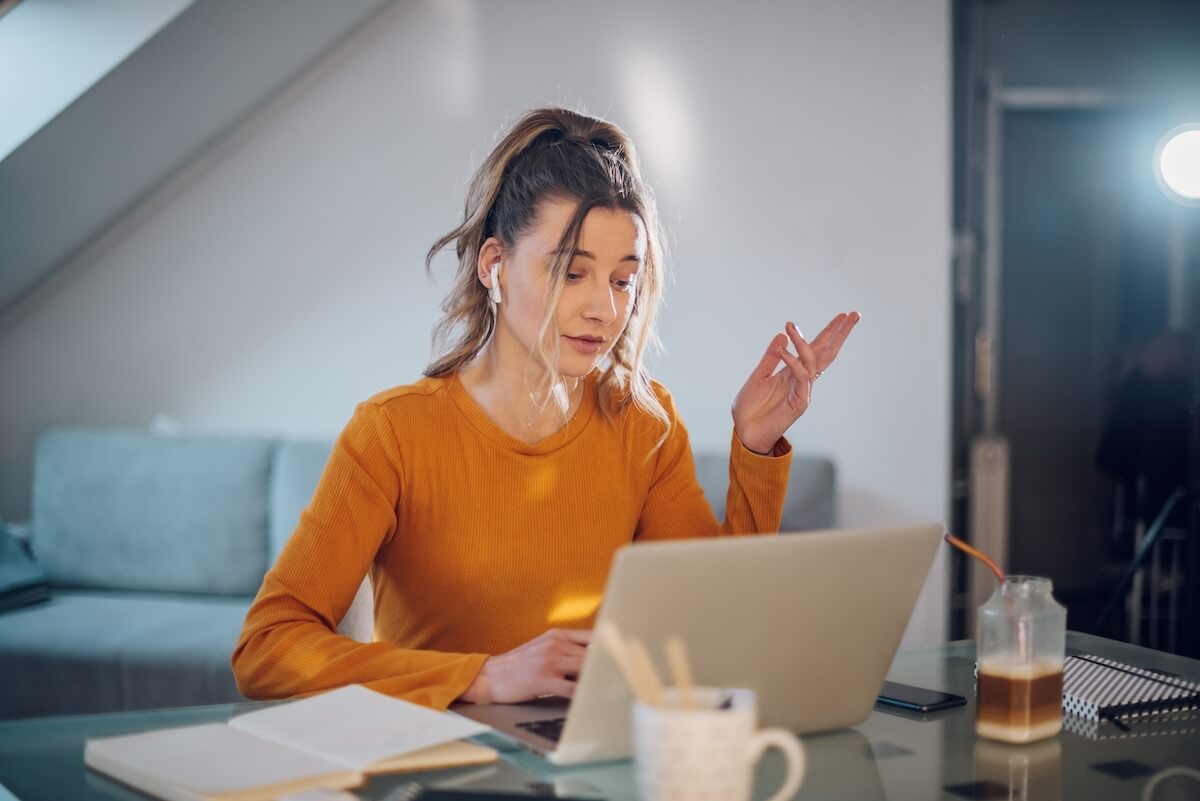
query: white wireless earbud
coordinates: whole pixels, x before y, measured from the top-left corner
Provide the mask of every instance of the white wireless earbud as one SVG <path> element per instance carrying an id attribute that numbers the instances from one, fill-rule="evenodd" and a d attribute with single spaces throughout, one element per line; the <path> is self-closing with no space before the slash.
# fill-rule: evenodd
<path id="1" fill-rule="evenodd" d="M 491 300 L 498 305 L 502 302 L 502 297 L 498 279 L 500 264 L 498 261 L 490 270 L 491 285 L 490 294 Z"/>

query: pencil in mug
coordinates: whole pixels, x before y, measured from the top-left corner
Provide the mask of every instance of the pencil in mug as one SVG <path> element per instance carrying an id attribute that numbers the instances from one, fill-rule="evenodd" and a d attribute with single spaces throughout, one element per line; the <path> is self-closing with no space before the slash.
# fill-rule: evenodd
<path id="1" fill-rule="evenodd" d="M 679 694 L 680 706 L 685 709 L 692 709 L 697 708 L 692 696 L 692 690 L 694 683 L 685 646 L 682 640 L 677 634 L 668 638 L 666 642 L 666 653 L 671 673 Z"/>
<path id="2" fill-rule="evenodd" d="M 609 651 L 635 698 L 644 703 L 649 703 L 651 690 L 646 687 L 641 671 L 634 666 L 632 656 L 615 624 L 610 621 L 603 621 L 597 627 L 597 634 L 600 640 Z"/>
<path id="3" fill-rule="evenodd" d="M 628 642 L 629 652 L 633 666 L 640 675 L 640 680 L 650 703 L 657 706 L 665 705 L 663 686 L 647 650 L 643 643 L 635 637 L 629 637 Z"/>

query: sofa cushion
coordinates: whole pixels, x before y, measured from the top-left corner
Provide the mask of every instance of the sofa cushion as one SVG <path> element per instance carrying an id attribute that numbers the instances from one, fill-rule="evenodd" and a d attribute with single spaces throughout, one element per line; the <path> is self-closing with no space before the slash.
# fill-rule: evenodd
<path id="1" fill-rule="evenodd" d="M 833 528 L 835 521 L 836 482 L 833 462 L 827 458 L 793 455 L 780 531 L 789 532 Z M 729 482 L 729 456 L 727 452 L 697 451 L 695 457 L 697 478 L 718 519 L 723 519 Z"/>
<path id="2" fill-rule="evenodd" d="M 267 439 L 163 436 L 136 431 L 59 429 L 44 434 L 37 443 L 34 470 L 32 538 L 34 553 L 55 585 L 64 586 L 247 595 L 257 592 L 267 565 L 267 492 L 272 442 Z"/>
<path id="3" fill-rule="evenodd" d="M 236 687 L 229 660 L 251 600 L 247 598 L 210 597 L 107 591 L 58 591 L 45 603 L 0 614 L 0 652 L 3 656 L 5 678 L 0 683 L 0 718 L 8 718 L 234 702 L 243 700 Z"/>
<path id="4" fill-rule="evenodd" d="M 273 564 L 297 525 L 302 511 L 308 506 L 332 450 L 332 443 L 327 441 L 283 441 L 274 451 L 272 462 L 269 496 L 268 567 Z"/>
<path id="5" fill-rule="evenodd" d="M 297 526 L 302 511 L 308 506 L 332 449 L 332 443 L 327 441 L 284 441 L 276 449 L 273 457 L 270 492 L 269 565 L 273 564 Z M 338 625 L 338 633 L 362 642 L 372 642 L 374 634 L 372 589 L 369 576 L 363 579 L 349 609 Z"/>

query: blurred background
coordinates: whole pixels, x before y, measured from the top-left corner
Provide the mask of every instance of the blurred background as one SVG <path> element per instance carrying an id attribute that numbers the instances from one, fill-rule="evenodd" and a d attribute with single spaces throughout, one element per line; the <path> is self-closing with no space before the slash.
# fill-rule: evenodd
<path id="1" fill-rule="evenodd" d="M 1196 349 L 1192 348 L 1200 241 L 1200 153 L 1196 151 L 1200 106 L 1200 4 L 1192 2 L 1029 2 L 1001 0 L 953 4 L 955 264 L 951 281 L 953 297 L 953 524 L 990 553 L 1002 553 L 1010 572 L 1051 576 L 1071 627 L 1196 656 L 1200 631 L 1196 602 L 1196 502 L 1178 494 L 1197 478 L 1194 466 Z M 974 608 L 986 598 L 991 579 L 977 568 L 957 571 L 950 629 L 970 632 Z M 1182 143 L 1191 143 L 1184 163 L 1171 160 Z"/>
<path id="2" fill-rule="evenodd" d="M 359 0 L 105 0 L 0 2 L 0 519 L 28 519 L 36 438 L 55 425 L 162 427 L 172 430 L 332 439 L 366 396 L 420 377 L 454 262 L 443 254 L 430 280 L 422 267 L 428 245 L 457 222 L 468 179 L 505 125 L 533 106 L 555 103 L 610 118 L 633 135 L 667 229 L 673 278 L 660 322 L 666 348 L 650 367 L 673 392 L 696 447 L 727 447 L 732 399 L 774 333 L 792 319 L 811 337 L 839 310 L 858 309 L 864 318 L 790 437 L 798 452 L 828 456 L 837 467 L 839 527 L 942 520 L 1017 571 L 1051 576 L 1071 626 L 1182 652 L 1197 648 L 1195 504 L 1171 494 L 1189 488 L 1194 315 L 1200 210 L 1156 179 L 1155 154 L 1169 130 L 1200 121 L 1200 3 L 1157 0 L 822 0 L 730 3 Z M 970 636 L 974 610 L 989 585 L 945 553 L 934 566 L 905 638 L 911 644 Z M 1130 572 L 1137 544 L 1152 541 L 1143 569 Z"/>

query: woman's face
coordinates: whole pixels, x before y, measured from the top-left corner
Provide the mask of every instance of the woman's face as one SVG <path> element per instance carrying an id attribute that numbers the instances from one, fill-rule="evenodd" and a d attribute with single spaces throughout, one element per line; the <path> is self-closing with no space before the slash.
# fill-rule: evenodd
<path id="1" fill-rule="evenodd" d="M 557 329 L 548 331 L 547 338 L 558 337 L 558 372 L 565 377 L 583 377 L 593 370 L 624 332 L 633 308 L 639 270 L 643 268 L 647 243 L 646 232 L 639 217 L 623 210 L 595 208 L 585 216 L 577 246 L 571 258 L 554 317 Z M 551 288 L 550 271 L 562 234 L 578 206 L 574 201 L 546 200 L 539 203 L 535 223 L 502 258 L 500 277 L 502 301 L 498 309 L 498 335 L 515 340 L 525 354 L 533 352 Z M 555 343 L 547 341 L 548 349 L 552 351 Z"/>

